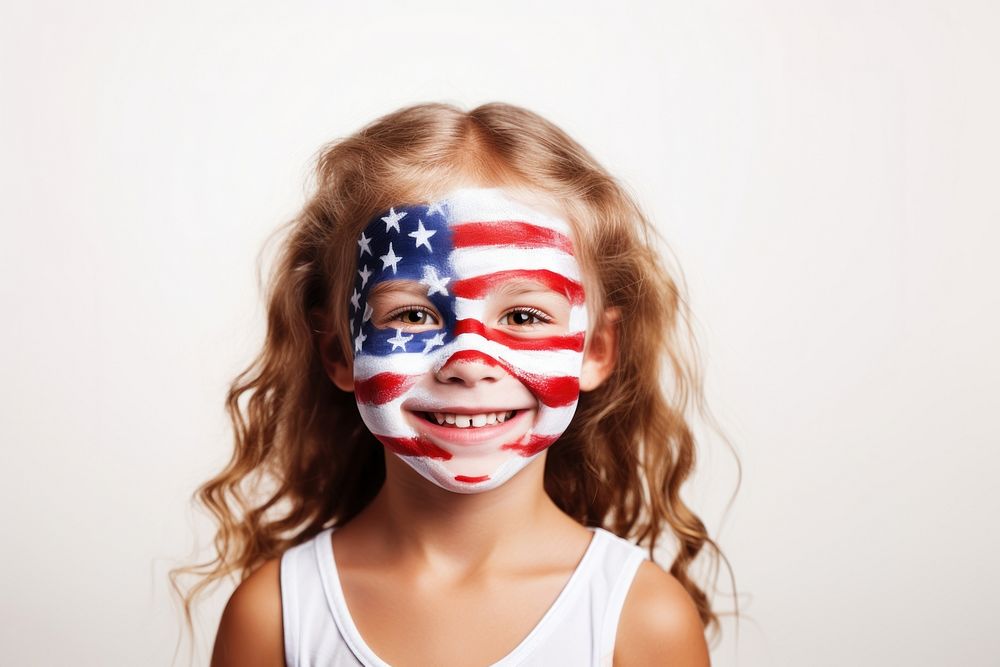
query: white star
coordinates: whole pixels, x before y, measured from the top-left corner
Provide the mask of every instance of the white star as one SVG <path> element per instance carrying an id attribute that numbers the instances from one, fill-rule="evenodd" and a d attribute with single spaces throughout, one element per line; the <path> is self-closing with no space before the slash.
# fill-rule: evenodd
<path id="1" fill-rule="evenodd" d="M 373 310 L 367 302 L 365 305 L 362 323 L 366 322 L 372 317 Z"/>
<path id="2" fill-rule="evenodd" d="M 443 210 L 442 206 L 444 201 L 438 201 L 428 206 L 427 211 L 427 216 L 433 215 L 435 211 L 443 215 Z"/>
<path id="3" fill-rule="evenodd" d="M 386 224 L 386 233 L 388 233 L 391 228 L 395 228 L 396 232 L 400 232 L 399 223 L 400 220 L 407 215 L 406 211 L 398 214 L 394 211 L 394 208 L 390 208 L 390 215 L 381 218 Z"/>
<path id="4" fill-rule="evenodd" d="M 362 270 L 358 271 L 359 276 L 362 280 L 362 290 L 366 284 L 369 277 L 371 276 L 372 272 L 368 269 L 367 265 L 364 265 Z"/>
<path id="5" fill-rule="evenodd" d="M 434 266 L 424 266 L 424 277 L 419 282 L 428 286 L 427 297 L 436 293 L 440 293 L 445 296 L 450 296 L 445 286 L 451 279 L 450 277 L 439 277 Z"/>
<path id="6" fill-rule="evenodd" d="M 423 352 L 426 353 L 432 349 L 437 346 L 443 346 L 444 342 L 444 333 L 439 333 L 428 339 L 424 341 L 425 346 Z"/>
<path id="7" fill-rule="evenodd" d="M 436 230 L 431 230 L 429 231 L 424 228 L 422 220 L 418 220 L 418 230 L 410 233 L 407 235 L 416 239 L 415 247 L 418 248 L 422 245 L 425 245 L 429 251 L 433 252 L 432 248 L 428 241 L 430 237 L 436 234 Z"/>
<path id="8" fill-rule="evenodd" d="M 392 350 L 399 348 L 406 350 L 406 343 L 413 339 L 413 335 L 407 336 L 402 336 L 402 330 L 397 328 L 396 330 L 396 336 L 387 340 L 392 344 Z"/>
<path id="9" fill-rule="evenodd" d="M 383 270 L 391 266 L 393 270 L 393 274 L 395 274 L 397 270 L 396 266 L 402 258 L 394 254 L 391 242 L 389 243 L 389 252 L 385 255 L 380 256 L 380 258 L 383 262 Z"/>
<path id="10" fill-rule="evenodd" d="M 361 237 L 357 242 L 361 249 L 359 257 L 363 256 L 366 251 L 371 255 L 372 253 L 369 245 L 372 239 L 366 237 L 363 231 Z"/>
<path id="11" fill-rule="evenodd" d="M 360 298 L 360 293 L 355 289 L 350 299 L 350 301 L 354 309 L 357 310 L 360 306 L 359 300 Z"/>
<path id="12" fill-rule="evenodd" d="M 355 347 L 355 352 L 359 354 L 362 350 L 362 346 L 364 342 L 367 338 L 360 330 L 358 334 L 354 339 Z"/>

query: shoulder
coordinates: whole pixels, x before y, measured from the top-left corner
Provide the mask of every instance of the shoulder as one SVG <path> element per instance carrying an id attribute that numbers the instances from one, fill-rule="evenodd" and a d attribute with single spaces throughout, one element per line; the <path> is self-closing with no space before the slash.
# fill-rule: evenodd
<path id="1" fill-rule="evenodd" d="M 280 558 L 275 558 L 264 563 L 237 587 L 231 596 L 223 612 L 217 634 L 211 663 L 212 667 L 246 666 L 251 667 L 284 666 L 284 659 L 280 583 Z"/>
<path id="2" fill-rule="evenodd" d="M 667 664 L 689 667 L 709 665 L 709 655 L 702 624 L 695 604 L 679 581 L 652 561 L 646 560 L 639 567 L 626 598 L 619 623 L 614 654 L 614 665 L 625 667 L 636 665 Z"/>

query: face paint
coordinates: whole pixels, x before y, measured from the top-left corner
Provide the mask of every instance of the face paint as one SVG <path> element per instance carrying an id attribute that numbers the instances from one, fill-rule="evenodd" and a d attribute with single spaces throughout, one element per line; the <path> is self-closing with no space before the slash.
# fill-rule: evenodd
<path id="1" fill-rule="evenodd" d="M 496 488 L 538 456 L 566 430 L 576 409 L 587 319 L 580 267 L 575 259 L 568 223 L 526 205 L 497 188 L 463 188 L 432 204 L 400 205 L 374 216 L 357 240 L 358 258 L 355 283 L 348 307 L 354 348 L 355 395 L 363 421 L 381 443 L 430 481 L 452 492 L 474 493 Z"/>

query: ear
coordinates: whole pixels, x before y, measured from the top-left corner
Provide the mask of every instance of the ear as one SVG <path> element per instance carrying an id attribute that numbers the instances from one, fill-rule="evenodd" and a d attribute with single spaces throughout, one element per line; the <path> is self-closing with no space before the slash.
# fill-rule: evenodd
<path id="1" fill-rule="evenodd" d="M 344 391 L 349 392 L 354 391 L 353 368 L 352 362 L 344 360 L 335 329 L 330 320 L 320 309 L 313 309 L 310 313 L 313 333 L 325 372 L 335 386 Z"/>
<path id="2" fill-rule="evenodd" d="M 604 313 L 586 346 L 580 377 L 580 391 L 591 391 L 601 385 L 611 373 L 616 362 L 618 347 L 618 322 L 620 318 L 620 310 L 616 308 L 609 308 Z"/>

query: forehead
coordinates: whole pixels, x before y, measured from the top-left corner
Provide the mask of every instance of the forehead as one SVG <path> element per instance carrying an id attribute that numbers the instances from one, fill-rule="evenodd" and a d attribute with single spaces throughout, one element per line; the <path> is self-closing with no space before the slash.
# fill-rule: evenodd
<path id="1" fill-rule="evenodd" d="M 575 255 L 570 227 L 567 222 L 550 211 L 531 206 L 498 188 L 461 188 L 436 201 L 424 204 L 400 204 L 374 215 L 358 238 L 358 267 L 364 287 L 368 288 L 368 275 L 372 284 L 401 279 L 421 281 L 430 288 L 433 281 L 445 276 L 460 278 L 483 276 L 493 286 L 503 277 L 504 282 L 514 279 L 539 282 L 544 288 L 551 288 L 552 280 L 544 277 L 554 274 L 576 281 L 580 281 L 580 270 Z"/>
<path id="2" fill-rule="evenodd" d="M 568 251 L 572 253 L 570 225 L 549 207 L 528 203 L 499 188 L 460 188 L 432 202 L 413 204 L 401 203 L 377 214 L 370 219 L 364 231 L 368 235 L 401 233 L 403 225 L 416 227 L 422 221 L 426 228 L 446 227 L 454 233 L 457 243 L 470 242 L 490 233 L 496 242 L 522 245 L 558 241 L 568 242 Z"/>

